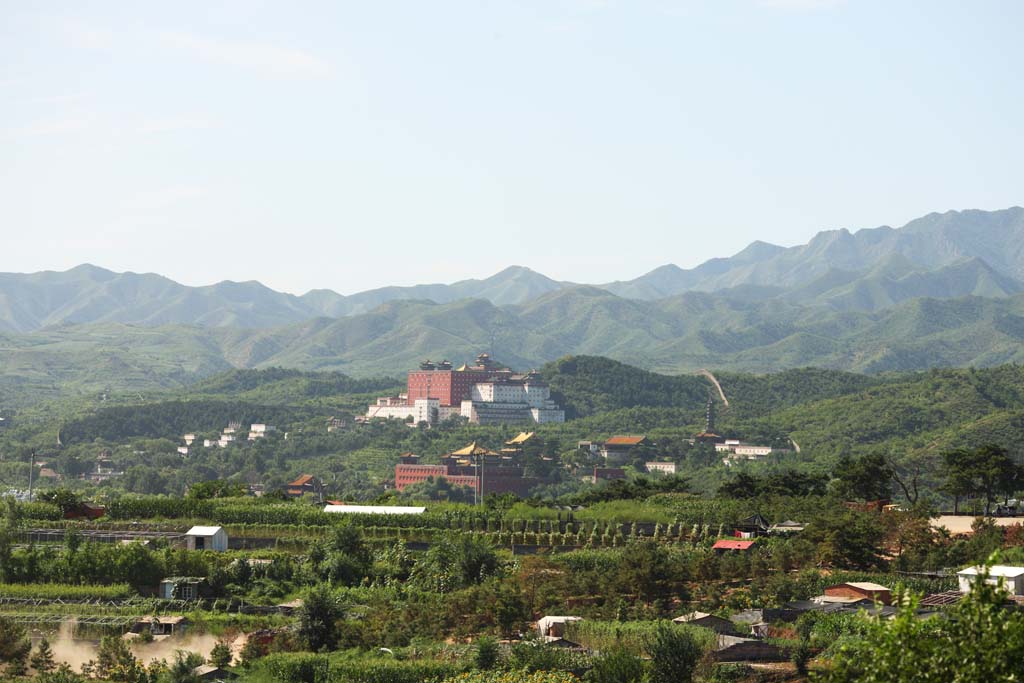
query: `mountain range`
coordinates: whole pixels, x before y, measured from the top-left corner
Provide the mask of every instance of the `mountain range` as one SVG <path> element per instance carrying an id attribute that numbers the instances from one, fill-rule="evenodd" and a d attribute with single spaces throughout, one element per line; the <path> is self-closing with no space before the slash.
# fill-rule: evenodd
<path id="1" fill-rule="evenodd" d="M 489 278 L 442 285 L 384 288 L 347 296 L 320 289 L 298 296 L 277 292 L 252 281 L 191 288 L 153 274 L 116 273 L 83 265 L 64 273 L 0 274 L 0 403 L 22 404 L 71 392 L 180 386 L 229 368 L 282 366 L 314 370 L 337 370 L 357 376 L 399 374 L 426 357 L 465 360 L 486 349 L 513 367 L 529 368 L 568 354 L 600 355 L 665 372 L 685 372 L 705 367 L 762 372 L 809 365 L 870 373 L 944 366 L 983 366 L 1024 360 L 1024 208 L 992 212 L 972 211 L 931 214 L 900 228 L 821 232 L 805 246 L 783 248 L 758 241 L 731 258 L 711 260 L 691 270 L 666 265 L 631 281 L 591 285 L 559 282 L 522 267 L 511 267 Z"/>
<path id="2" fill-rule="evenodd" d="M 756 241 L 733 257 L 713 259 L 689 270 L 668 264 L 631 280 L 592 285 L 623 298 L 651 301 L 696 291 L 828 307 L 837 310 L 878 310 L 917 297 L 954 298 L 965 296 L 1004 297 L 1024 291 L 1024 208 L 988 212 L 976 210 L 929 214 L 898 229 L 882 227 L 852 233 L 845 229 L 821 232 L 804 245 L 787 248 Z M 337 318 L 364 314 L 392 300 L 420 300 L 443 304 L 465 299 L 482 299 L 499 306 L 524 304 L 551 292 L 576 287 L 577 283 L 559 282 L 522 266 L 512 266 L 488 278 L 440 284 L 380 288 L 346 296 L 322 288 L 297 296 L 272 290 L 257 282 L 223 282 L 203 287 L 188 287 L 156 274 L 115 273 L 89 264 L 64 272 L 0 273 L 0 331 L 31 333 L 53 325 L 110 322 L 145 325 L 185 324 L 206 327 L 271 328 L 321 317 Z"/>

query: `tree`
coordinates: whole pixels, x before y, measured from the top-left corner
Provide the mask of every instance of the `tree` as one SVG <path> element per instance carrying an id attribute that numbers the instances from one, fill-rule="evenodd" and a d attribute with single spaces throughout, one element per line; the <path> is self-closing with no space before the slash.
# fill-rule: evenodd
<path id="1" fill-rule="evenodd" d="M 26 637 L 24 628 L 7 618 L 0 616 L 0 664 L 6 664 L 5 671 L 11 675 L 22 675 L 25 671 L 27 658 L 31 648 L 31 643 Z"/>
<path id="2" fill-rule="evenodd" d="M 498 641 L 492 637 L 486 636 L 482 636 L 477 641 L 474 650 L 474 663 L 476 668 L 480 670 L 488 670 L 493 668 L 497 663 L 500 651 Z"/>
<path id="3" fill-rule="evenodd" d="M 337 622 L 343 615 L 343 611 L 337 600 L 326 586 L 321 585 L 311 589 L 304 598 L 302 606 L 299 610 L 298 629 L 298 635 L 312 651 L 333 650 L 337 644 L 338 636 Z"/>
<path id="4" fill-rule="evenodd" d="M 120 638 L 113 636 L 106 636 L 101 639 L 96 660 L 87 664 L 88 669 L 98 678 L 103 678 L 120 683 L 146 683 L 147 677 L 144 668 L 131 652 L 126 642 Z M 84 666 L 83 672 L 87 670 Z"/>
<path id="5" fill-rule="evenodd" d="M 38 673 L 48 673 L 54 670 L 56 667 L 52 650 L 47 638 L 43 638 L 39 643 L 36 650 L 32 655 L 30 659 L 30 666 Z"/>
<path id="6" fill-rule="evenodd" d="M 880 546 L 883 536 L 879 515 L 844 509 L 826 511 L 823 515 L 812 521 L 801 535 L 801 539 L 816 546 L 818 563 L 822 565 L 834 567 L 865 569 L 880 567 L 884 563 L 879 553 Z"/>
<path id="7" fill-rule="evenodd" d="M 644 680 L 647 668 L 643 659 L 621 648 L 615 648 L 594 658 L 592 668 L 583 679 L 588 683 L 639 683 Z"/>
<path id="8" fill-rule="evenodd" d="M 478 583 L 496 572 L 498 565 L 498 559 L 493 546 L 485 538 L 472 534 L 448 533 L 435 538 L 425 556 L 415 565 L 412 575 L 413 580 L 425 589 L 445 593 Z"/>
<path id="9" fill-rule="evenodd" d="M 704 653 L 700 644 L 690 631 L 679 626 L 662 623 L 648 639 L 645 648 L 651 660 L 649 683 L 690 683 Z"/>
<path id="10" fill-rule="evenodd" d="M 87 683 L 85 676 L 78 674 L 67 663 L 61 663 L 54 671 L 37 676 L 36 683 Z"/>
<path id="11" fill-rule="evenodd" d="M 162 679 L 161 683 L 165 681 L 168 683 L 200 683 L 200 679 L 194 672 L 195 668 L 202 665 L 205 661 L 203 657 L 197 653 L 180 650 L 174 652 L 174 657 Z"/>
<path id="12" fill-rule="evenodd" d="M 1021 484 L 1023 478 L 1021 468 L 1009 455 L 1006 449 L 994 444 L 987 444 L 971 450 L 957 449 L 943 453 L 944 474 L 946 479 L 943 489 L 954 498 L 954 512 L 959 513 L 959 500 L 963 497 L 982 497 L 985 503 L 984 512 L 985 516 L 990 515 L 991 505 L 1001 496 L 1010 496 Z"/>
<path id="13" fill-rule="evenodd" d="M 835 471 L 837 491 L 844 497 L 851 500 L 862 500 L 871 501 L 891 498 L 892 490 L 893 473 L 884 456 L 879 453 L 871 453 L 855 459 L 845 455 L 840 458 Z"/>
<path id="14" fill-rule="evenodd" d="M 915 613 L 918 603 L 917 597 L 898 589 L 897 612 L 891 620 L 862 616 L 860 626 L 863 635 L 840 648 L 830 667 L 811 679 L 827 683 L 854 681 L 861 683 L 903 683 L 907 681 L 940 681 L 944 683 L 982 683 L 1018 680 L 1024 658 L 1024 615 L 1015 610 L 1005 608 L 1006 592 L 1000 587 L 989 584 L 983 571 L 960 602 L 947 610 L 947 618 L 920 619 Z"/>
<path id="15" fill-rule="evenodd" d="M 219 641 L 212 649 L 210 653 L 209 662 L 213 665 L 223 669 L 231 664 L 233 657 L 230 646 L 225 641 Z"/>
<path id="16" fill-rule="evenodd" d="M 76 511 L 82 503 L 81 499 L 76 493 L 64 487 L 41 492 L 38 497 L 41 502 L 45 502 L 53 504 L 60 508 L 62 515 Z"/>

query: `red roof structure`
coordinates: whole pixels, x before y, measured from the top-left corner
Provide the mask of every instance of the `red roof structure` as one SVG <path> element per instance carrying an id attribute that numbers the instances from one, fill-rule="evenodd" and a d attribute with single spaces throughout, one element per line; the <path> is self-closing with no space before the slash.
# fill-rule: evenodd
<path id="1" fill-rule="evenodd" d="M 307 474 L 302 475 L 294 481 L 288 484 L 288 486 L 293 487 L 300 487 L 309 484 L 314 480 L 314 476 Z"/>
<path id="2" fill-rule="evenodd" d="M 757 542 L 754 540 L 718 540 L 712 547 L 713 550 L 734 550 L 745 551 L 750 549 Z"/>

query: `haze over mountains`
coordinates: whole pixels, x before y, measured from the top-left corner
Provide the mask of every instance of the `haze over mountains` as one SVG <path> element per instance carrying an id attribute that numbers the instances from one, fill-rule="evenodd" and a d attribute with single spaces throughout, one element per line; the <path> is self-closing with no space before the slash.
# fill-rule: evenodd
<path id="1" fill-rule="evenodd" d="M 155 274 L 116 273 L 84 265 L 62 273 L 0 274 L 0 390 L 58 392 L 62 386 L 140 388 L 179 385 L 227 368 L 280 366 L 338 370 L 357 375 L 399 373 L 425 357 L 465 359 L 486 347 L 515 367 L 536 366 L 565 354 L 603 355 L 661 371 L 685 371 L 703 367 L 766 371 L 810 365 L 870 372 L 940 366 L 987 365 L 1024 360 L 1024 208 L 931 214 L 900 228 L 820 232 L 807 245 L 785 248 L 757 241 L 731 258 L 714 259 L 688 271 L 669 264 L 630 281 L 591 285 L 558 282 L 523 267 L 511 267 L 491 277 L 451 284 L 384 288 L 347 296 L 320 289 L 298 296 L 277 292 L 252 281 L 190 288 Z"/>

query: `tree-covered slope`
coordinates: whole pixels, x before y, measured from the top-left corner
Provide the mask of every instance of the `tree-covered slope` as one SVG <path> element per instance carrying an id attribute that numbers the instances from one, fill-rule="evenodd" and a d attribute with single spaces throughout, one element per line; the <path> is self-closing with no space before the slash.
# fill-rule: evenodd
<path id="1" fill-rule="evenodd" d="M 940 367 L 990 366 L 1024 361 L 1024 294 L 1002 299 L 969 298 L 948 300 L 916 299 L 880 312 L 835 311 L 774 301 L 762 302 L 706 293 L 690 293 L 655 302 L 622 299 L 597 288 L 581 287 L 554 291 L 526 305 L 499 307 L 479 299 L 448 303 L 390 302 L 368 314 L 338 319 L 321 318 L 270 330 L 178 326 L 144 327 L 115 324 L 64 326 L 29 335 L 0 335 L 0 386 L 6 403 L 21 403 L 66 393 L 182 386 L 225 369 L 283 367 L 341 372 L 353 376 L 400 376 L 425 358 L 466 361 L 485 349 L 512 367 L 526 370 L 567 355 L 601 355 L 659 372 L 683 373 L 705 368 L 762 373 L 809 366 L 873 374 Z"/>

